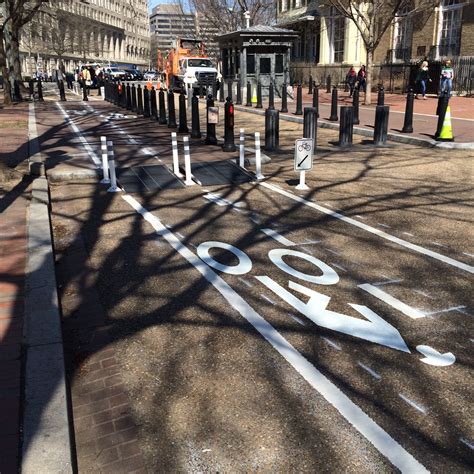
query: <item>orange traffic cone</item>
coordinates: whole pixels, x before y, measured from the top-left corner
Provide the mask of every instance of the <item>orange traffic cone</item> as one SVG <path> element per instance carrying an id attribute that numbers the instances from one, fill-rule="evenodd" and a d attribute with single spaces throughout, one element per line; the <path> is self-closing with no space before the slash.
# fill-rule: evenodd
<path id="1" fill-rule="evenodd" d="M 445 141 L 447 142 L 454 141 L 453 133 L 452 128 L 450 108 L 449 104 L 447 107 L 445 116 L 441 131 L 438 140 L 441 141 Z"/>

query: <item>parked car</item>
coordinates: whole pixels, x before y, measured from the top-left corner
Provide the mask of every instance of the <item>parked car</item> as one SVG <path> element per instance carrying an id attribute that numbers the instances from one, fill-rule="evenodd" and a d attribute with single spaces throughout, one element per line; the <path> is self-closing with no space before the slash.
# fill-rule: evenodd
<path id="1" fill-rule="evenodd" d="M 124 70 L 117 67 L 108 67 L 104 68 L 104 74 L 107 79 L 116 80 L 125 80 L 126 78 L 126 73 Z"/>
<path id="2" fill-rule="evenodd" d="M 126 80 L 132 81 L 136 80 L 141 81 L 143 80 L 143 75 L 139 70 L 135 69 L 125 69 L 126 76 Z"/>
<path id="3" fill-rule="evenodd" d="M 144 79 L 148 81 L 152 81 L 160 79 L 160 74 L 155 71 L 148 71 L 144 73 Z"/>

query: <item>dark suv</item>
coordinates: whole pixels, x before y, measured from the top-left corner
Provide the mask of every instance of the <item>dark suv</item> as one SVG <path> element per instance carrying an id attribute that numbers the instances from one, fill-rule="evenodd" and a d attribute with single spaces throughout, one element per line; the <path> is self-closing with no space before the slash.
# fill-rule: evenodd
<path id="1" fill-rule="evenodd" d="M 143 75 L 139 70 L 133 69 L 125 69 L 126 76 L 126 80 L 132 81 L 136 80 L 141 81 L 143 80 Z"/>

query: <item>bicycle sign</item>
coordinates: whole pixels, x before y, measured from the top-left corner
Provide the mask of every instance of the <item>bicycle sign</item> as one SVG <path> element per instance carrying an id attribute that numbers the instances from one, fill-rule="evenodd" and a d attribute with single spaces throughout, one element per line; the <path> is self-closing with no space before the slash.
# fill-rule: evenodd
<path id="1" fill-rule="evenodd" d="M 313 139 L 309 138 L 303 138 L 295 140 L 294 168 L 295 171 L 300 171 L 311 170 L 313 166 Z"/>

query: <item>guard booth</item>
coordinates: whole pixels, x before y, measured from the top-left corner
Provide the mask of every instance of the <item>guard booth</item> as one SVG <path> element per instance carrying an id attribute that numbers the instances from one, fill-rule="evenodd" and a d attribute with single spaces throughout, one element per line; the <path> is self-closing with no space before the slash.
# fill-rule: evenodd
<path id="1" fill-rule="evenodd" d="M 251 27 L 218 36 L 218 41 L 221 55 L 222 75 L 226 85 L 229 80 L 240 81 L 243 88 L 250 82 L 253 88 L 259 81 L 262 86 L 262 95 L 268 95 L 269 85 L 273 83 L 276 94 L 281 96 L 282 85 L 289 82 L 289 66 L 292 43 L 299 35 L 293 31 L 271 26 L 256 25 Z"/>

